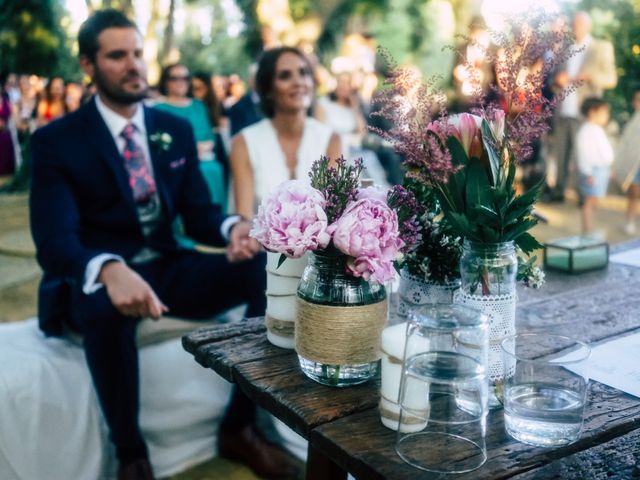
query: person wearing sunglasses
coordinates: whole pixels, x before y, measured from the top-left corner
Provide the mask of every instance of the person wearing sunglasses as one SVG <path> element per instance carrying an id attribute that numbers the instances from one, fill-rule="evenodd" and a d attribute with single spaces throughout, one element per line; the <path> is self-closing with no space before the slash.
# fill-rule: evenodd
<path id="1" fill-rule="evenodd" d="M 216 158 L 215 139 L 207 110 L 204 104 L 199 100 L 192 98 L 191 85 L 191 76 L 187 67 L 179 63 L 166 66 L 162 69 L 159 85 L 159 89 L 162 96 L 154 106 L 159 109 L 166 111 L 189 121 L 193 129 L 198 150 L 198 157 L 200 161 L 200 169 L 204 176 L 212 196 L 212 201 L 222 207 L 223 211 L 226 211 L 227 195 L 224 179 L 224 159 Z"/>

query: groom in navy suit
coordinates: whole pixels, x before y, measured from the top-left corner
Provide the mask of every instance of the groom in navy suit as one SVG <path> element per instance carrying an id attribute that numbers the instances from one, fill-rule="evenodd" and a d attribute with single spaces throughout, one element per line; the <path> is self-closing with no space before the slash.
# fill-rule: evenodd
<path id="1" fill-rule="evenodd" d="M 189 124 L 167 113 L 144 107 L 141 100 L 147 95 L 146 68 L 142 55 L 142 39 L 134 23 L 117 10 L 103 10 L 92 15 L 82 26 L 79 33 L 80 65 L 97 87 L 97 95 L 77 111 L 37 131 L 32 138 L 33 171 L 30 206 L 32 231 L 44 275 L 39 294 L 40 327 L 49 335 L 62 334 L 64 325 L 83 334 L 86 359 L 120 464 L 119 479 L 153 479 L 145 443 L 138 425 L 138 354 L 135 339 L 136 326 L 142 317 L 159 318 L 163 313 L 203 320 L 243 302 L 248 304 L 247 316 L 264 315 L 264 255 L 248 236 L 250 224 L 237 216 L 224 216 L 214 205 L 200 172 L 193 133 Z M 294 473 L 283 451 L 263 440 L 254 427 L 255 406 L 236 389 L 220 429 L 219 444 L 222 455 L 246 462 L 259 476 L 279 479 Z M 228 245 L 224 256 L 180 249 L 172 233 L 172 224 L 179 213 L 187 234 L 199 242 L 216 246 Z"/>

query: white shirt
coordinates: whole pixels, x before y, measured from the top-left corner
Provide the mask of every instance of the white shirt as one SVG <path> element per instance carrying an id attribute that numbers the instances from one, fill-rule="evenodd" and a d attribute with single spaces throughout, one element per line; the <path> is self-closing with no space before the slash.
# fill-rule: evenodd
<path id="1" fill-rule="evenodd" d="M 592 175 L 595 167 L 609 167 L 613 162 L 614 156 L 614 152 L 603 128 L 599 125 L 586 121 L 580 127 L 576 136 L 576 156 L 578 168 L 581 173 L 588 176 Z"/>
<path id="2" fill-rule="evenodd" d="M 95 94 L 95 100 L 97 109 L 111 134 L 120 153 L 124 150 L 126 141 L 121 134 L 124 128 L 130 123 L 135 126 L 133 138 L 141 149 L 150 172 L 153 176 L 153 169 L 150 154 L 142 104 L 138 102 L 136 111 L 130 120 L 115 112 L 105 105 L 100 98 L 99 94 Z M 121 256 L 109 253 L 105 253 L 96 256 L 89 261 L 86 266 L 83 287 L 83 292 L 88 295 L 103 287 L 102 283 L 96 281 L 105 262 L 115 260 L 125 263 Z M 242 219 L 238 216 L 231 216 L 225 220 L 221 226 L 221 232 L 224 238 L 228 240 L 231 228 Z"/>
<path id="3" fill-rule="evenodd" d="M 574 44 L 571 48 L 573 54 L 567 61 L 565 71 L 572 82 L 579 73 L 585 58 L 587 50 L 592 41 L 592 37 L 588 34 L 581 43 Z M 578 93 L 575 88 L 561 101 L 560 108 L 560 113 L 562 117 L 578 118 L 580 109 Z"/>

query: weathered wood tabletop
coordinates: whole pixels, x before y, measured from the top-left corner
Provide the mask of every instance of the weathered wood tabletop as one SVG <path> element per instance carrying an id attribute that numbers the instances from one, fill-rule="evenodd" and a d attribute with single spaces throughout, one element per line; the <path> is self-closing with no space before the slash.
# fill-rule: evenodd
<path id="1" fill-rule="evenodd" d="M 203 328 L 183 337 L 183 346 L 199 363 L 239 386 L 255 402 L 272 413 L 309 441 L 308 479 L 341 479 L 349 472 L 358 479 L 427 479 L 440 477 L 413 468 L 404 463 L 394 451 L 395 433 L 381 425 L 377 408 L 379 397 L 379 380 L 355 387 L 340 389 L 324 386 L 310 380 L 300 372 L 295 352 L 274 347 L 267 341 L 262 317 L 240 323 Z M 465 475 L 455 475 L 460 479 L 510 478 L 527 479 L 621 479 L 640 478 L 640 399 L 592 380 L 585 416 L 584 432 L 576 443 L 562 448 L 537 448 L 514 441 L 504 431 L 502 410 L 492 411 L 489 416 L 487 438 L 488 460 L 482 468 Z M 517 316 L 517 331 L 544 331 L 570 335 L 592 344 L 640 329 L 640 269 L 613 264 L 604 270 L 573 276 L 548 272 L 548 284 L 540 291 L 520 290 Z M 613 251 L 640 246 L 640 240 L 622 245 Z"/>

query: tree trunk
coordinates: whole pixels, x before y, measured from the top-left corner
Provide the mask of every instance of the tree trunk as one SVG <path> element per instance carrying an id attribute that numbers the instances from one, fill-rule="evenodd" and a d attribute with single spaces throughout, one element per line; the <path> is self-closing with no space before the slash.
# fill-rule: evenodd
<path id="1" fill-rule="evenodd" d="M 144 57 L 148 66 L 148 79 L 150 84 L 155 84 L 158 80 L 160 75 L 159 62 L 159 40 L 157 34 L 157 26 L 159 22 L 159 0 L 149 0 L 149 6 L 151 14 L 147 27 L 145 35 L 144 50 Z"/>
<path id="2" fill-rule="evenodd" d="M 161 64 L 165 64 L 171 56 L 172 50 L 174 46 L 174 17 L 176 0 L 170 0 L 169 9 L 166 22 L 166 26 L 164 32 L 163 45 L 161 53 L 160 62 Z"/>

